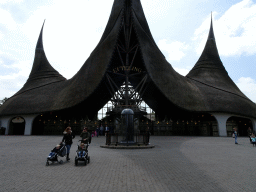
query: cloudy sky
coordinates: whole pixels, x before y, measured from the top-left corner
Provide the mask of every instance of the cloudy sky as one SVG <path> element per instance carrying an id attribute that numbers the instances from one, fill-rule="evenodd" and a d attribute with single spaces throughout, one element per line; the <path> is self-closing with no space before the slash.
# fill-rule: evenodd
<path id="1" fill-rule="evenodd" d="M 48 0 L 44 1 L 26 0 L 0 0 L 0 99 L 6 97 L 10 97 L 20 89 L 26 81 L 30 73 L 33 63 L 35 48 L 37 41 L 44 19 L 46 19 L 43 36 L 43 41 L 46 54 L 49 61 L 54 68 L 65 77 L 69 80 L 79 70 L 99 41 L 108 20 L 112 6 L 114 0 Z M 244 93 L 254 102 L 256 102 L 256 0 L 231 0 L 227 1 L 219 0 L 195 0 L 191 1 L 179 0 L 141 0 L 142 5 L 150 28 L 153 36 L 156 42 L 161 50 L 175 70 L 181 74 L 186 75 L 196 62 L 200 56 L 205 45 L 210 25 L 210 16 L 212 10 L 213 18 L 213 26 L 218 49 L 222 61 L 231 78 Z"/>

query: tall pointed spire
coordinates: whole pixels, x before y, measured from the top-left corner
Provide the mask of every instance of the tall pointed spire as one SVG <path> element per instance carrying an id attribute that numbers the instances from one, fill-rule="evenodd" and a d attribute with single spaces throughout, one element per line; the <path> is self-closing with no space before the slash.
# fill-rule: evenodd
<path id="1" fill-rule="evenodd" d="M 44 25 L 45 23 L 45 19 L 44 22 L 42 26 L 40 34 L 38 40 L 36 47 L 36 50 L 40 49 L 43 50 L 43 43 L 42 38 Z"/>
<path id="2" fill-rule="evenodd" d="M 213 27 L 212 17 L 211 16 L 211 21 L 210 28 L 206 44 L 204 49 L 199 59 L 192 70 L 190 72 L 188 75 L 189 77 L 193 71 L 198 69 L 199 68 L 218 68 L 226 72 L 226 71 L 220 59 L 218 51 L 214 34 Z"/>
<path id="3" fill-rule="evenodd" d="M 209 33 L 207 41 L 204 49 L 199 59 L 195 65 L 192 69 L 187 75 L 186 77 L 187 77 L 202 83 L 219 89 L 234 93 L 243 97 L 246 97 L 238 88 L 229 76 L 221 60 L 220 59 L 218 51 L 214 34 L 213 29 L 213 23 L 212 18 L 211 16 L 211 21 Z"/>
<path id="4" fill-rule="evenodd" d="M 212 12 L 211 15 L 211 22 L 210 29 L 208 37 L 208 40 L 212 39 L 215 40 L 215 38 L 213 30 L 212 17 Z"/>
<path id="5" fill-rule="evenodd" d="M 48 61 L 45 54 L 43 46 L 43 32 L 45 21 L 44 22 L 41 29 L 41 30 L 37 43 L 35 51 L 35 56 L 33 66 L 31 72 L 27 81 L 23 87 L 18 93 L 31 89 L 52 83 L 67 80 L 55 70 Z"/>

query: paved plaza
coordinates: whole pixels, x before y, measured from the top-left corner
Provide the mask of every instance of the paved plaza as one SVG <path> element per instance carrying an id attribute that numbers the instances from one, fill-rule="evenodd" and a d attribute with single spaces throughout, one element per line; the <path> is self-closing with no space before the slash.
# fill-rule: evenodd
<path id="1" fill-rule="evenodd" d="M 62 191 L 98 191 L 103 192 L 158 191 L 162 192 L 167 191 L 215 191 L 256 191 L 256 173 L 255 168 L 256 148 L 251 145 L 247 137 L 238 138 L 239 145 L 234 145 L 234 138 L 220 137 L 186 137 L 178 136 L 176 137 L 166 136 L 151 137 L 150 143 L 155 145 L 156 148 L 131 150 L 123 149 L 111 149 L 101 148 L 100 145 L 104 144 L 105 137 L 92 138 L 92 143 L 89 148 L 89 153 L 91 157 L 91 163 L 86 166 L 82 163 L 77 166 L 74 165 L 74 158 L 77 147 L 78 135 L 74 140 L 71 150 L 71 160 L 62 164 L 52 164 L 45 166 L 46 158 L 52 149 L 63 138 L 60 136 L 0 136 L 0 146 L 1 150 L 0 157 L 0 191 Z"/>

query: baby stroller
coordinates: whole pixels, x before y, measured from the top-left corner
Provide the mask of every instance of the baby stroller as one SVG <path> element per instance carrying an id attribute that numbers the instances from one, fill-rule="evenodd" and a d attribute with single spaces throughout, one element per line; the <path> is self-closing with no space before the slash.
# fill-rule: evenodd
<path id="1" fill-rule="evenodd" d="M 59 149 L 54 148 L 50 154 L 47 158 L 46 165 L 47 166 L 49 165 L 49 161 L 53 162 L 51 163 L 58 162 L 60 164 L 64 163 L 63 162 L 63 160 L 60 160 L 59 162 L 58 157 L 65 157 L 66 155 L 67 150 L 64 142 L 61 142 L 60 145 Z"/>
<path id="2" fill-rule="evenodd" d="M 81 150 L 81 149 L 79 150 L 80 147 L 79 142 L 83 140 L 79 140 L 77 146 L 78 146 L 78 150 L 76 151 L 75 164 L 77 166 L 79 161 L 83 161 L 85 166 L 90 163 L 90 156 L 88 154 L 88 148 L 89 144 L 85 144 L 84 143 L 85 147 L 82 151 L 83 151 L 82 154 L 79 154 Z"/>

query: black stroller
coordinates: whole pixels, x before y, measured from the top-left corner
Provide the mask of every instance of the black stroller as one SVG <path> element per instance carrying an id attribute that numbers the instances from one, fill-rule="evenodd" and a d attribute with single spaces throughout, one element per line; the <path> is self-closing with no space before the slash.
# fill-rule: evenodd
<path id="1" fill-rule="evenodd" d="M 90 161 L 90 156 L 88 154 L 88 148 L 89 144 L 84 144 L 85 146 L 86 147 L 82 150 L 80 148 L 79 142 L 83 140 L 79 140 L 77 146 L 78 146 L 78 150 L 76 151 L 75 164 L 77 166 L 79 161 L 83 161 L 85 166 L 86 164 L 87 166 L 87 162 L 89 165 Z M 80 153 L 79 155 L 80 151 L 83 151 L 82 152 L 81 156 Z"/>
<path id="2" fill-rule="evenodd" d="M 59 149 L 54 148 L 50 154 L 47 158 L 46 165 L 47 166 L 49 165 L 49 161 L 53 162 L 51 163 L 58 162 L 60 164 L 64 163 L 63 162 L 63 160 L 60 160 L 59 162 L 58 157 L 65 157 L 67 152 L 67 150 L 64 142 L 62 142 L 61 144 L 60 142 L 60 146 Z"/>

